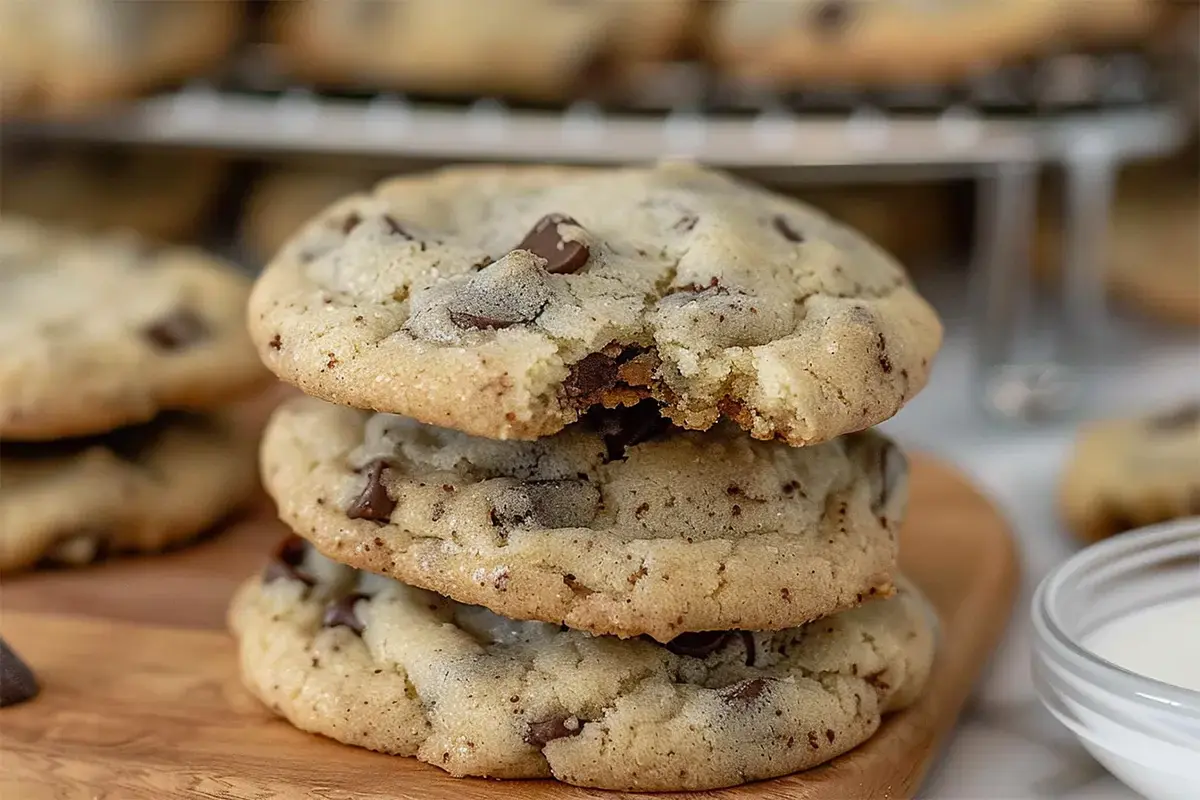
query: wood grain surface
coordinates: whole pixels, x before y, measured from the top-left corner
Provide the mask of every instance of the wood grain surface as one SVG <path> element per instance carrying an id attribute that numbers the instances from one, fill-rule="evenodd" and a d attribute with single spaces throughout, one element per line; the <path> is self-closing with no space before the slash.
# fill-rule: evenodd
<path id="1" fill-rule="evenodd" d="M 415 760 L 373 754 L 296 730 L 261 707 L 239 684 L 232 639 L 224 632 L 224 610 L 234 586 L 264 563 L 271 544 L 285 532 L 264 500 L 218 535 L 194 547 L 162 556 L 122 560 L 79 570 L 36 573 L 6 579 L 0 599 L 0 634 L 32 665 L 44 688 L 36 701 L 0 710 L 0 798 L 18 800 L 162 800 L 166 798 L 319 798 L 427 800 L 567 800 L 628 798 L 636 795 L 573 788 L 548 781 L 497 782 L 455 778 Z M 871 741 L 822 767 L 789 777 L 721 791 L 673 794 L 678 800 L 839 800 L 912 797 L 1008 620 L 1016 586 L 1017 558 L 1007 526 L 985 499 L 952 470 L 920 455 L 914 459 L 911 512 L 902 536 L 902 566 L 931 598 L 941 615 L 940 649 L 927 693 L 915 706 L 890 718 Z"/>

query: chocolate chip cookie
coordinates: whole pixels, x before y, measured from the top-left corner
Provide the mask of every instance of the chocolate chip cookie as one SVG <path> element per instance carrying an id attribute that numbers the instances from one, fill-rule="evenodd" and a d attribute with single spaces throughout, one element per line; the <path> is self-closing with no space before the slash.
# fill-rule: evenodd
<path id="1" fill-rule="evenodd" d="M 224 182 L 226 162 L 212 153 L 202 151 L 111 147 L 47 147 L 21 142 L 5 148 L 0 155 L 0 213 L 14 214 L 88 230 L 129 229 L 154 240 L 179 241 L 191 239 L 199 233 Z"/>
<path id="2" fill-rule="evenodd" d="M 552 777 L 571 784 L 609 789 L 670 790 L 715 788 L 782 775 L 818 765 L 862 743 L 878 728 L 882 716 L 914 702 L 929 673 L 934 650 L 934 617 L 915 589 L 903 583 L 898 595 L 800 627 L 765 633 L 737 631 L 685 635 L 666 643 L 591 635 L 541 622 L 518 622 L 320 558 L 296 539 L 284 543 L 263 576 L 248 582 L 235 597 L 229 619 L 238 641 L 243 680 L 254 694 L 297 727 L 369 749 L 418 758 L 456 775 L 520 778 Z"/>
<path id="3" fill-rule="evenodd" d="M 523 100 L 554 102 L 621 91 L 642 71 L 673 56 L 687 37 L 695 0 L 607 0 L 563 3 L 556 0 L 510 0 L 482 3 L 471 0 L 339 0 L 335 2 L 278 3 L 274 29 L 281 57 L 290 72 L 305 81 L 329 86 L 401 90 L 432 95 L 494 95 Z"/>
<path id="4" fill-rule="evenodd" d="M 925 0 L 728 0 L 717 6 L 710 32 L 709 51 L 721 70 L 734 78 L 781 88 L 807 88 L 815 85 L 888 86 L 911 84 L 935 84 L 959 81 L 1004 62 L 1036 55 L 1049 47 L 1066 22 L 1062 0 Z"/>
<path id="5" fill-rule="evenodd" d="M 1200 404 L 1193 403 L 1141 419 L 1102 422 L 1086 427 L 1080 434 L 1060 486 L 1060 505 L 1064 518 L 1074 533 L 1086 541 L 1096 541 L 1127 530 L 1176 518 L 1200 514 Z"/>
<path id="6" fill-rule="evenodd" d="M 133 97 L 145 91 L 208 72 L 219 65 L 238 38 L 244 9 L 240 2 L 128 2 L 121 0 L 50 0 L 39 2 L 0 0 L 0 112 L 6 115 L 69 114 L 91 110 L 113 101 Z"/>
<path id="7" fill-rule="evenodd" d="M 264 481 L 284 521 L 330 557 L 517 618 L 544 620 L 594 632 L 625 636 L 647 634 L 663 641 L 685 631 L 733 628 L 770 629 L 788 627 L 890 592 L 896 554 L 896 536 L 907 500 L 907 465 L 902 453 L 883 437 L 866 431 L 805 449 L 754 441 L 727 423 L 702 434 L 670 428 L 651 407 L 597 412 L 559 434 L 534 442 L 504 442 L 473 437 L 391 415 L 370 414 L 300 397 L 278 409 L 265 434 L 261 457 Z"/>
<path id="8" fill-rule="evenodd" d="M 244 321 L 249 279 L 202 251 L 178 248 L 155 249 L 125 236 L 80 236 L 11 217 L 0 218 L 0 440 L 36 440 L 93 434 L 152 419 L 160 410 L 210 408 L 255 388 L 267 377 L 249 340 Z"/>
<path id="9" fill-rule="evenodd" d="M 239 433 L 228 416 L 166 413 L 148 423 L 119 429 L 101 435 L 48 442 L 0 442 L 0 571 L 22 570 L 39 564 L 76 565 L 89 563 L 108 554 L 159 551 L 196 537 L 246 500 L 256 487 L 254 438 Z"/>
<path id="10" fill-rule="evenodd" d="M 653 397 L 676 425 L 703 431 L 727 416 L 759 439 L 781 438 L 796 446 L 820 442 L 886 420 L 924 386 L 941 339 L 940 322 L 897 264 L 875 245 L 812 208 L 692 165 L 668 164 L 648 169 L 460 168 L 384 182 L 373 194 L 348 197 L 308 224 L 276 257 L 254 287 L 249 324 L 260 354 L 270 370 L 311 394 L 337 403 L 395 413 L 490 438 L 532 439 L 557 432 L 592 406 L 616 407 Z"/>

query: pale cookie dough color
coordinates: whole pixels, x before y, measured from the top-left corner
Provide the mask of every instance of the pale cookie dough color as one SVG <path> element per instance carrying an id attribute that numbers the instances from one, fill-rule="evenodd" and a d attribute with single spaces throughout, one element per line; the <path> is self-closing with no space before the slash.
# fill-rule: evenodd
<path id="1" fill-rule="evenodd" d="M 485 437 L 531 439 L 557 432 L 593 405 L 627 405 L 652 396 L 676 425 L 703 431 L 727 416 L 759 439 L 781 438 L 796 446 L 819 442 L 887 420 L 925 385 L 942 333 L 934 312 L 913 290 L 903 269 L 874 244 L 809 207 L 698 167 L 670 164 L 650 169 L 462 168 L 382 183 L 373 194 L 348 197 L 308 224 L 279 254 L 257 283 L 251 300 L 250 327 L 261 356 L 272 371 L 310 394 L 341 404 L 390 412 Z"/>
<path id="2" fill-rule="evenodd" d="M 1116 420 L 1094 424 L 1081 431 L 1060 486 L 1060 504 L 1064 518 L 1075 534 L 1086 541 L 1094 541 L 1138 527 L 1177 518 L 1200 514 L 1200 404 L 1193 403 L 1158 415 L 1136 420 Z"/>
<path id="3" fill-rule="evenodd" d="M 238 434 L 230 418 L 168 412 L 149 423 L 91 437 L 50 442 L 0 443 L 0 571 L 18 570 L 38 565 L 83 565 L 109 554 L 159 551 L 184 542 L 205 531 L 247 499 L 256 487 L 254 437 Z"/>
<path id="4" fill-rule="evenodd" d="M 906 584 L 897 595 L 805 626 L 771 633 L 721 632 L 688 635 L 667 643 L 599 637 L 541 622 L 518 622 L 319 558 L 294 538 L 281 545 L 275 563 L 237 593 L 229 617 L 239 645 L 242 678 L 254 694 L 297 727 L 385 753 L 416 757 L 453 774 L 511 778 L 553 777 L 573 785 L 628 790 L 691 790 L 721 787 L 783 775 L 820 764 L 862 743 L 876 731 L 884 714 L 904 708 L 917 698 L 930 670 L 934 649 L 934 620 L 925 601 Z"/>
<path id="5" fill-rule="evenodd" d="M 164 409 L 201 409 L 219 405 L 259 386 L 266 377 L 246 333 L 244 317 L 250 282 L 231 267 L 197 250 L 174 248 L 154 250 L 133 239 L 115 236 L 82 237 L 9 217 L 0 219 L 0 440 L 43 439 L 92 434 L 148 420 Z"/>
<path id="6" fill-rule="evenodd" d="M 504 442 L 479 438 L 389 415 L 373 415 L 304 397 L 285 404 L 271 420 L 262 449 L 263 480 L 285 522 L 329 557 L 516 618 L 544 620 L 598 633 L 669 639 L 684 631 L 739 628 L 774 629 L 789 627 L 891 592 L 898 529 L 907 500 L 907 464 L 901 451 L 881 436 L 866 431 L 805 449 L 751 439 L 728 423 L 702 434 L 670 428 L 651 407 L 594 413 L 560 434 L 534 442 Z"/>

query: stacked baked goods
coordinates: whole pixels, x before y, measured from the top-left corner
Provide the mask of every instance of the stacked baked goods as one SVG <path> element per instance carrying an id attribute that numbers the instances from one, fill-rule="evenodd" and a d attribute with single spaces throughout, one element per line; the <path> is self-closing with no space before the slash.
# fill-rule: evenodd
<path id="1" fill-rule="evenodd" d="M 156 551 L 187 541 L 206 530 L 253 493 L 256 484 L 252 436 L 239 435 L 226 406 L 258 387 L 267 374 L 256 357 L 243 324 L 249 279 L 201 251 L 179 248 L 153 249 L 143 241 L 117 234 L 84 236 L 19 218 L 3 217 L 0 226 L 0 572 L 21 569 L 44 563 L 85 564 L 107 553 Z"/>
<path id="2" fill-rule="evenodd" d="M 419 758 L 459 776 L 544 777 L 600 788 L 656 790 L 713 788 L 782 775 L 823 763 L 870 738 L 886 714 L 915 702 L 934 653 L 934 619 L 920 594 L 897 573 L 897 534 L 906 506 L 907 462 L 896 446 L 868 428 L 892 415 L 925 384 L 941 336 L 939 321 L 896 263 L 872 243 L 809 207 L 691 165 L 625 169 L 461 168 L 395 179 L 337 202 L 303 227 L 270 264 L 251 293 L 250 332 L 267 367 L 309 394 L 281 406 L 268 426 L 261 453 L 264 482 L 294 536 L 282 542 L 266 570 L 239 590 L 230 612 L 246 685 L 296 726 L 378 751 Z"/>

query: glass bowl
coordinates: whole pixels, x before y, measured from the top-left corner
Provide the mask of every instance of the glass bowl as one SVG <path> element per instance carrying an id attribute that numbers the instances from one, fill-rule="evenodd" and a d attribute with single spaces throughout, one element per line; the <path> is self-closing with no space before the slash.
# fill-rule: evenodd
<path id="1" fill-rule="evenodd" d="M 1196 517 L 1130 532 L 1084 549 L 1051 572 L 1037 588 L 1032 607 L 1034 633 L 1033 674 L 1036 691 L 1051 713 L 1075 734 L 1086 749 L 1121 781 L 1152 800 L 1200 799 L 1200 692 L 1172 685 L 1127 670 L 1091 652 L 1082 642 L 1100 627 L 1127 614 L 1170 601 L 1200 595 L 1200 519 Z M 1200 636 L 1200 630 L 1180 631 L 1179 636 Z"/>

